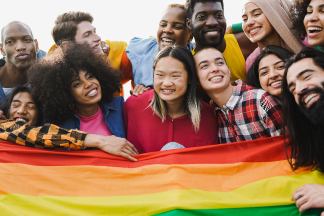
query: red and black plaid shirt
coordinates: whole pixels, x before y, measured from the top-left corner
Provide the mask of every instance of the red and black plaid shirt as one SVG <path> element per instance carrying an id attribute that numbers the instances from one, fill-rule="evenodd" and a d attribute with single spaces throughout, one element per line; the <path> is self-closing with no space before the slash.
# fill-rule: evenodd
<path id="1" fill-rule="evenodd" d="M 282 131 L 282 113 L 280 104 L 268 93 L 262 89 L 260 89 L 249 86 L 241 80 L 237 80 L 231 85 L 237 85 L 231 97 L 224 106 L 224 110 L 219 107 L 214 103 L 215 113 L 218 118 L 219 130 L 219 139 L 220 143 L 224 143 L 237 142 L 281 135 Z"/>

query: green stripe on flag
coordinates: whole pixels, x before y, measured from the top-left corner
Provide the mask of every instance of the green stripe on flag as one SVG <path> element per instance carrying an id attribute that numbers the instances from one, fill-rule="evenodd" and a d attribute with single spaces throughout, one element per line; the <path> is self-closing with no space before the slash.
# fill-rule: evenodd
<path id="1" fill-rule="evenodd" d="M 305 214 L 300 214 L 296 206 L 294 205 L 286 205 L 282 206 L 259 207 L 249 208 L 242 208 L 220 209 L 213 209 L 195 210 L 179 209 L 173 210 L 155 215 L 158 216 L 197 216 L 195 215 L 204 216 L 208 216 L 213 215 L 220 216 L 229 215 L 252 216 L 299 216 L 297 215 L 304 216 L 319 216 L 324 209 L 311 209 L 304 213 Z"/>

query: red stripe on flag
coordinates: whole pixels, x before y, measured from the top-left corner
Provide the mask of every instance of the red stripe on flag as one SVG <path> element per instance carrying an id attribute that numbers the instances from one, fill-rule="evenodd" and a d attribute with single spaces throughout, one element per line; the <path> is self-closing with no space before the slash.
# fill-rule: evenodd
<path id="1" fill-rule="evenodd" d="M 0 141 L 0 163 L 20 163 L 39 166 L 59 166 L 82 165 L 105 166 L 130 168 L 134 168 L 154 164 L 163 164 L 167 165 L 174 164 L 223 164 L 243 162 L 269 162 L 283 160 L 287 159 L 284 149 L 284 144 L 282 136 L 277 137 L 260 139 L 248 141 L 238 143 L 222 144 L 217 145 L 164 151 L 148 153 L 135 156 L 139 162 L 131 162 L 124 158 L 111 155 L 105 153 L 100 150 L 70 151 L 66 150 L 51 150 L 34 148 L 22 146 L 8 142 Z"/>

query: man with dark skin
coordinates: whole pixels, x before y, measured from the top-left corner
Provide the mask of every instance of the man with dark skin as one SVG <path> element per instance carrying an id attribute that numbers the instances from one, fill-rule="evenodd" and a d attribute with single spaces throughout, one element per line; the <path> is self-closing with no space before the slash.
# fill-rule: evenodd
<path id="1" fill-rule="evenodd" d="M 196 48 L 195 53 L 206 47 L 213 47 L 222 52 L 226 59 L 228 65 L 231 71 L 232 82 L 238 79 L 245 81 L 246 74 L 245 69 L 245 60 L 255 49 L 257 45 L 252 43 L 245 35 L 243 32 L 234 35 L 230 34 L 225 35 L 226 27 L 226 21 L 223 9 L 223 0 L 186 0 L 187 25 L 189 29 L 193 31 L 196 44 Z"/>
<path id="2" fill-rule="evenodd" d="M 5 93 L 3 88 L 8 89 L 12 88 L 18 85 L 22 85 L 26 84 L 27 72 L 31 65 L 36 59 L 38 47 L 38 43 L 36 39 L 34 39 L 31 31 L 29 27 L 25 24 L 21 22 L 17 21 L 13 21 L 4 27 L 1 32 L 1 42 L 0 46 L 1 54 L 6 57 L 6 62 L 2 67 L 0 66 L 0 100 L 1 102 L 5 95 Z"/>

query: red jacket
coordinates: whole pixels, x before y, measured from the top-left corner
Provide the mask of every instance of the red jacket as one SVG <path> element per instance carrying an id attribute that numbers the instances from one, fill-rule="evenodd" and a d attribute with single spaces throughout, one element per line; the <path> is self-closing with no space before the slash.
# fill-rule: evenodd
<path id="1" fill-rule="evenodd" d="M 192 123 L 188 115 L 183 116 L 172 120 L 169 115 L 163 123 L 161 118 L 154 114 L 150 106 L 149 105 L 154 95 L 154 90 L 150 90 L 137 97 L 133 96 L 129 97 L 125 103 L 123 109 L 124 122 L 127 139 L 135 146 L 140 153 L 152 152 L 161 150 L 163 146 L 170 142 L 176 142 L 187 148 L 190 147 L 205 146 L 207 145 L 218 144 L 218 124 L 212 107 L 202 101 L 203 106 L 202 106 L 200 127 L 197 133 L 195 131 Z"/>

